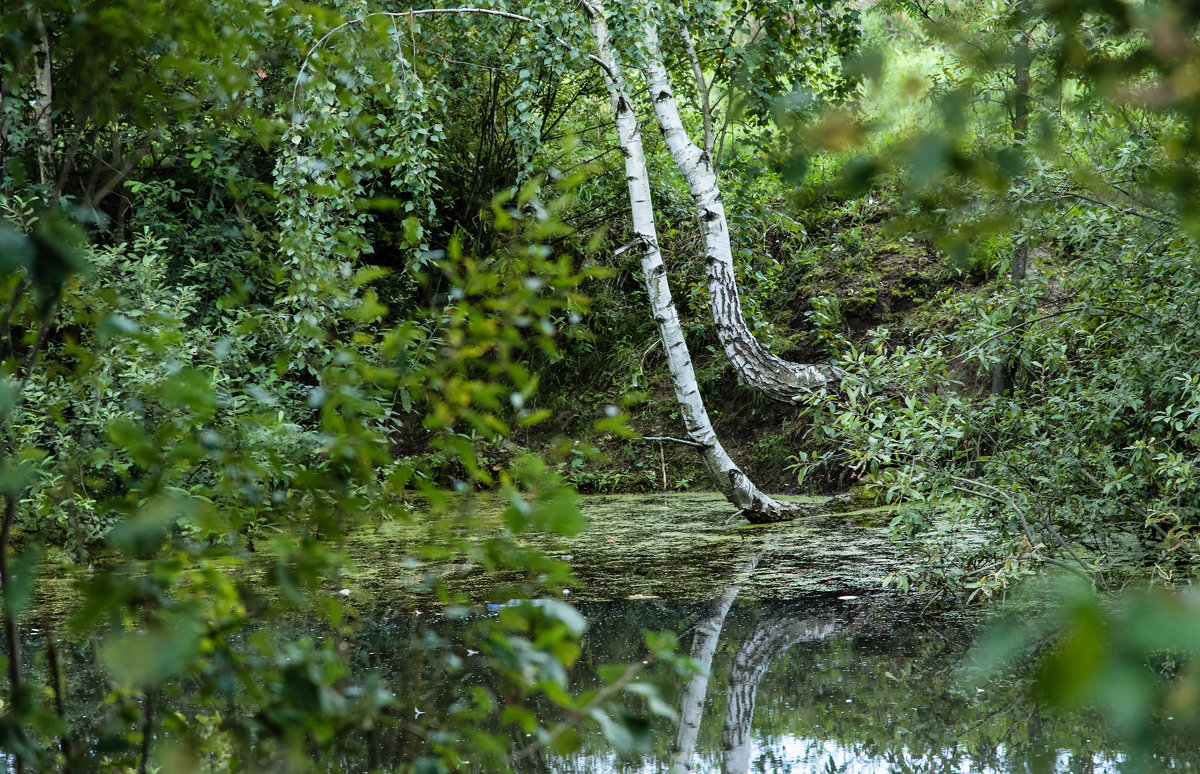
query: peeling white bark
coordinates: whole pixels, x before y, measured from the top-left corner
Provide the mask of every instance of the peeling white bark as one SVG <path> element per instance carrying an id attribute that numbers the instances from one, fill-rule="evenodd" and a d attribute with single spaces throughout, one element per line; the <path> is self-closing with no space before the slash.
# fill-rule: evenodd
<path id="1" fill-rule="evenodd" d="M 658 124 L 673 159 L 686 180 L 693 198 L 700 230 L 704 239 L 707 283 L 713 317 L 720 343 L 735 370 L 744 381 L 776 400 L 791 402 L 802 393 L 837 384 L 841 371 L 830 364 L 801 364 L 782 359 L 765 348 L 748 329 L 741 310 L 727 220 L 710 154 L 697 146 L 688 135 L 682 123 L 669 78 L 660 53 L 656 28 L 648 25 L 645 38 L 647 50 L 644 71 L 651 101 Z"/>
<path id="2" fill-rule="evenodd" d="M 775 500 L 762 493 L 728 456 L 717 438 L 703 403 L 687 346 L 669 288 L 666 270 L 658 243 L 647 165 L 642 144 L 641 130 L 624 84 L 617 81 L 622 71 L 610 44 L 602 0 L 593 0 L 588 5 L 598 56 L 602 60 L 625 163 L 634 232 L 640 245 L 642 271 L 688 437 L 696 444 L 706 471 L 718 489 L 737 507 L 756 520 L 787 519 L 785 512 L 801 510 L 800 506 Z"/>
<path id="3" fill-rule="evenodd" d="M 34 60 L 35 74 L 35 95 L 36 121 L 39 131 L 37 150 L 37 158 L 40 180 L 44 185 L 53 186 L 55 179 L 54 171 L 53 96 L 52 65 L 48 35 L 40 12 L 35 12 L 34 21 L 36 37 L 32 51 Z"/>

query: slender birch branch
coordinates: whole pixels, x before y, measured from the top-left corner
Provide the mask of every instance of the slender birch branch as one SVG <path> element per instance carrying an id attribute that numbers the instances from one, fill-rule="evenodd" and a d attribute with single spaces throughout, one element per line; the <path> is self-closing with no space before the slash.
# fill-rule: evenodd
<path id="1" fill-rule="evenodd" d="M 710 88 L 706 81 L 698 56 L 687 25 L 681 22 L 680 27 L 681 37 L 689 60 L 691 64 L 696 87 L 701 103 L 701 110 L 704 138 L 704 150 L 711 163 L 714 147 L 714 138 L 711 113 L 710 96 Z"/>
<path id="2" fill-rule="evenodd" d="M 333 28 L 317 41 L 306 54 L 294 83 L 292 101 L 294 109 L 298 100 L 299 89 L 310 58 L 319 49 L 337 32 L 352 25 L 360 24 L 373 17 L 408 18 L 424 15 L 447 14 L 474 14 L 487 15 L 532 24 L 541 31 L 547 28 L 530 17 L 514 13 L 491 9 L 461 7 L 440 9 L 417 9 L 401 12 L 374 12 L 355 19 L 349 20 Z M 608 65 L 595 55 L 588 55 L 589 60 L 606 71 L 609 77 L 614 77 L 614 73 L 610 70 Z M 574 50 L 574 46 L 560 37 L 555 36 L 555 41 L 568 50 Z"/>
<path id="3" fill-rule="evenodd" d="M 695 448 L 701 448 L 701 445 L 695 441 L 663 436 L 645 436 L 639 440 L 647 441 L 668 442 L 684 445 Z"/>

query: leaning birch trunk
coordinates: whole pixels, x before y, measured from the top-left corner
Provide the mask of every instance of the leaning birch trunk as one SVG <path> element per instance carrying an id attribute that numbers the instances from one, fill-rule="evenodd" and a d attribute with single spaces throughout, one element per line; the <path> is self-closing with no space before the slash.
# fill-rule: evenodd
<path id="1" fill-rule="evenodd" d="M 706 273 L 711 307 L 719 341 L 735 370 L 744 381 L 774 399 L 789 403 L 805 392 L 836 384 L 841 371 L 830 364 L 801 364 L 782 359 L 765 348 L 748 329 L 741 310 L 727 220 L 711 158 L 691 140 L 683 126 L 668 75 L 659 50 L 656 27 L 649 25 L 646 32 L 647 55 L 643 66 L 651 101 L 658 124 L 675 164 L 684 176 L 691 192 L 706 251 Z"/>
<path id="2" fill-rule="evenodd" d="M 722 774 L 748 774 L 750 765 L 750 735 L 758 685 L 769 666 L 781 654 L 800 641 L 817 641 L 827 639 L 837 632 L 836 624 L 830 620 L 798 619 L 789 616 L 773 615 L 763 619 L 743 643 L 734 659 L 726 699 L 726 715 L 722 732 L 723 754 Z"/>
<path id="3" fill-rule="evenodd" d="M 686 343 L 669 288 L 666 271 L 658 244 L 650 186 L 639 126 L 628 94 L 617 80 L 621 72 L 609 43 L 609 36 L 602 1 L 588 2 L 599 57 L 605 66 L 605 76 L 615 116 L 621 150 L 624 156 L 634 231 L 641 248 L 641 265 L 654 316 L 665 351 L 674 388 L 688 436 L 700 453 L 704 467 L 718 489 L 752 521 L 777 520 L 792 517 L 801 506 L 775 500 L 762 493 L 728 456 L 717 438 L 703 403 Z"/>
<path id="4" fill-rule="evenodd" d="M 737 580 L 716 603 L 711 616 L 697 624 L 690 652 L 690 659 L 700 670 L 691 677 L 685 689 L 681 700 L 679 724 L 667 774 L 688 774 L 695 752 L 711 671 L 711 666 L 724 622 L 733 603 L 740 592 L 744 576 L 753 571 L 759 561 L 756 555 L 748 563 Z"/>

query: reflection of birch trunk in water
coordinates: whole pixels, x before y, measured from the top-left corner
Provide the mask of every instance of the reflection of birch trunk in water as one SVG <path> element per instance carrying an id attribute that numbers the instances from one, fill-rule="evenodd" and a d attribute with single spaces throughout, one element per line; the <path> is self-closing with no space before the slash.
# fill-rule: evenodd
<path id="1" fill-rule="evenodd" d="M 694 756 L 711 670 L 711 665 L 725 618 L 739 593 L 744 575 L 755 569 L 759 557 L 755 556 L 750 560 L 736 583 L 729 588 L 717 602 L 711 616 L 697 624 L 689 657 L 701 670 L 690 678 L 681 700 L 680 719 L 669 768 L 669 774 L 687 774 Z"/>
<path id="2" fill-rule="evenodd" d="M 825 639 L 834 634 L 836 629 L 834 622 L 829 620 L 795 619 L 785 610 L 765 617 L 744 641 L 733 663 L 727 695 L 727 708 L 722 736 L 724 749 L 723 774 L 748 774 L 750 762 L 750 732 L 758 685 L 769 666 L 780 654 L 799 642 Z"/>

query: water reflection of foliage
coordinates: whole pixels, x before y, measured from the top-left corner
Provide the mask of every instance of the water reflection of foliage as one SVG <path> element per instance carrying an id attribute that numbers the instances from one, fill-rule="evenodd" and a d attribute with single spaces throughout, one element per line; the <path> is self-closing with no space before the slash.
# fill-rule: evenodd
<path id="1" fill-rule="evenodd" d="M 843 602 L 825 595 L 786 604 L 742 601 L 730 609 L 713 662 L 693 771 L 794 771 L 797 754 L 807 753 L 806 763 L 824 768 L 832 751 L 835 771 L 847 762 L 888 770 L 916 772 L 975 771 L 1117 771 L 1126 749 L 1094 712 L 1058 710 L 1031 697 L 1028 670 L 1016 670 L 979 684 L 970 683 L 965 668 L 981 618 L 940 611 L 923 614 L 920 602 L 883 597 Z M 712 613 L 710 606 L 681 607 L 650 603 L 604 603 L 592 617 L 602 623 L 590 632 L 582 660 L 589 662 L 618 661 L 634 655 L 625 647 L 629 633 L 644 628 L 679 628 L 687 642 L 688 628 Z M 737 669 L 739 655 L 751 650 L 766 653 L 756 642 L 778 645 L 762 667 L 749 735 L 761 756 L 734 762 L 727 757 L 728 696 L 746 690 L 753 670 Z M 579 758 L 553 760 L 553 772 L 655 771 L 670 755 L 675 729 L 662 723 L 651 755 L 622 762 L 603 755 L 600 739 L 588 740 Z M 1191 738 L 1175 734 L 1158 739 L 1157 760 L 1200 763 Z M 803 636 L 804 629 L 818 623 L 837 630 L 822 640 Z M 684 680 L 665 675 L 681 693 Z"/>
<path id="2" fill-rule="evenodd" d="M 1118 743 L 1098 715 L 1070 712 L 1039 704 L 1027 688 L 1030 675 L 1018 669 L 978 685 L 967 683 L 963 668 L 978 628 L 976 618 L 940 610 L 922 614 L 921 602 L 881 596 L 843 601 L 826 594 L 785 603 L 740 600 L 729 607 L 713 657 L 693 771 L 795 771 L 797 754 L 823 768 L 831 751 L 838 762 L 855 761 L 884 770 L 922 772 L 1115 770 Z M 365 610 L 354 637 L 343 640 L 354 674 L 377 674 L 401 689 L 414 706 L 397 708 L 385 722 L 346 741 L 327 763 L 350 772 L 415 760 L 426 750 L 427 741 L 412 730 L 417 711 L 425 729 L 462 734 L 466 725 L 440 727 L 429 718 L 452 718 L 451 707 L 479 687 L 502 688 L 478 653 L 492 619 L 482 615 L 460 620 L 402 609 L 378 614 Z M 625 600 L 580 605 L 591 624 L 571 682 L 581 692 L 601 684 L 596 675 L 605 664 L 638 662 L 646 653 L 640 631 L 675 629 L 687 645 L 697 623 L 713 617 L 713 603 L 688 605 Z M 100 744 L 108 732 L 124 729 L 121 702 L 105 706 L 103 684 L 90 648 L 65 647 L 58 656 L 73 677 L 66 710 L 81 743 Z M 657 770 L 669 760 L 676 727 L 664 719 L 656 724 L 652 749 L 642 757 L 617 760 L 598 729 L 584 730 L 582 750 L 568 758 L 545 752 L 522 762 L 523 772 L 595 772 Z M 1158 738 L 1159 761 L 1200 763 L 1191 738 L 1175 734 Z M 337 636 L 330 628 L 296 620 L 276 628 L 272 636 L 281 641 Z M 646 678 L 660 683 L 668 701 L 680 702 L 687 677 L 672 668 L 651 669 Z M 726 741 L 732 730 L 753 741 L 760 757 L 729 758 Z M 753 716 L 732 712 L 729 696 L 755 694 Z M 483 713 L 470 721 L 482 732 L 502 730 L 496 718 Z M 167 690 L 184 695 L 195 687 L 185 681 Z M 553 718 L 553 709 L 544 702 L 533 707 Z M 40 652 L 44 643 L 33 638 L 29 651 Z M 509 740 L 515 749 L 525 741 L 517 735 Z M 175 706 L 191 711 L 176 695 Z"/>

